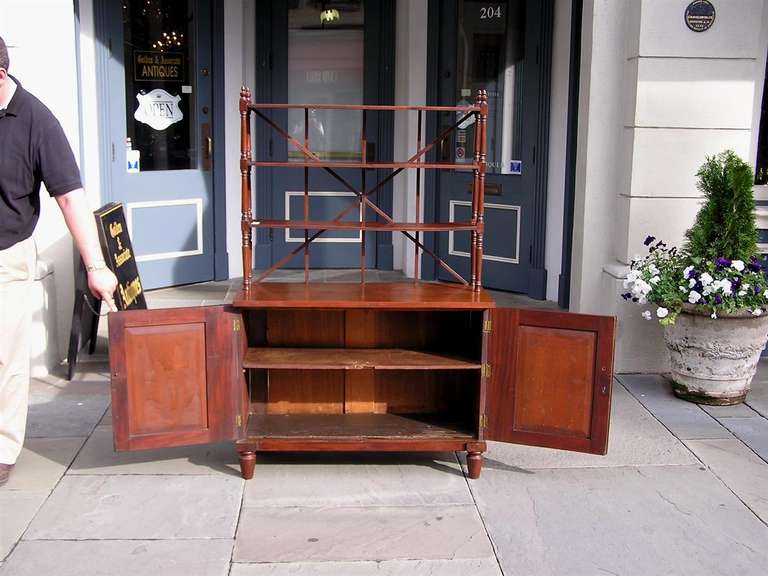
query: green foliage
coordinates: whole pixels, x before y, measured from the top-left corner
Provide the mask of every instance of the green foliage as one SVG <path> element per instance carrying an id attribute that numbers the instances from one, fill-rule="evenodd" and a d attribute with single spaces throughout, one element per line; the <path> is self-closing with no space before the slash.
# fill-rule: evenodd
<path id="1" fill-rule="evenodd" d="M 752 193 L 753 175 L 751 168 L 732 151 L 728 150 L 714 157 L 708 158 L 697 173 L 699 179 L 698 188 L 705 196 L 705 202 L 697 215 L 695 223 L 686 234 L 687 242 L 684 250 L 692 257 L 713 260 L 718 257 L 746 261 L 757 252 L 756 244 L 758 236 L 756 225 L 753 192 Z"/>

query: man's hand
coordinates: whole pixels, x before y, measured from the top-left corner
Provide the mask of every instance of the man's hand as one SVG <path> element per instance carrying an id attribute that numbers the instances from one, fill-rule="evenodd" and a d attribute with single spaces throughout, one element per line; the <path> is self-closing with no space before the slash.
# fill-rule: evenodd
<path id="1" fill-rule="evenodd" d="M 106 268 L 94 270 L 88 272 L 88 284 L 90 291 L 94 297 L 99 298 L 106 303 L 112 312 L 117 312 L 117 308 L 114 300 L 113 295 L 117 287 L 117 278 L 110 269 Z"/>

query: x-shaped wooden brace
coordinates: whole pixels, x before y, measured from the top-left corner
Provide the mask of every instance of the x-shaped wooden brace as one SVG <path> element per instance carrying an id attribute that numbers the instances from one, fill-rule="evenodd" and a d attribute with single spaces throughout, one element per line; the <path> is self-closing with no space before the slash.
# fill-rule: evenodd
<path id="1" fill-rule="evenodd" d="M 369 197 L 403 171 L 406 167 L 399 167 L 369 190 L 367 192 L 358 190 L 332 168 L 326 166 L 322 168 L 357 196 L 358 200 L 363 202 L 389 223 L 396 223 L 388 214 L 377 206 Z M 285 131 L 270 118 L 257 109 L 252 108 L 253 112 L 290 143 L 309 160 L 320 163 L 321 159 L 308 148 Z M 469 112 L 444 131 L 428 144 L 416 152 L 407 162 L 418 167 L 418 160 L 437 144 L 446 138 L 475 112 Z M 285 264 L 328 229 L 320 229 L 296 248 L 256 278 L 255 282 L 260 282 Z M 466 280 L 432 251 L 425 246 L 406 230 L 399 231 L 420 249 L 431 257 L 444 269 L 465 286 L 469 284 Z M 338 222 L 359 205 L 352 204 L 338 214 L 331 222 Z"/>

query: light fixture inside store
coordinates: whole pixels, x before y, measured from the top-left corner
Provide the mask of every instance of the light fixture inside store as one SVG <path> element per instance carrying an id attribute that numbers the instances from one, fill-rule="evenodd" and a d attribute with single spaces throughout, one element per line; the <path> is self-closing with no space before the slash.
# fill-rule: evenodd
<path id="1" fill-rule="evenodd" d="M 336 9 L 323 9 L 320 14 L 320 18 L 321 24 L 330 23 L 340 20 L 340 12 Z"/>

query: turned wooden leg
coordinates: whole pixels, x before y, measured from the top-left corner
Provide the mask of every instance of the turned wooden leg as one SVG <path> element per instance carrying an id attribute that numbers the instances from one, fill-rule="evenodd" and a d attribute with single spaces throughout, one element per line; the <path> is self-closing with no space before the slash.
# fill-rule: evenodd
<path id="1" fill-rule="evenodd" d="M 247 480 L 252 479 L 254 472 L 255 465 L 256 461 L 256 457 L 255 452 L 249 451 L 239 452 L 239 462 L 241 470 L 241 474 L 243 478 Z"/>
<path id="2" fill-rule="evenodd" d="M 467 461 L 469 477 L 471 479 L 476 479 L 480 477 L 481 470 L 483 461 L 483 457 L 482 453 L 478 452 L 467 452 Z"/>

